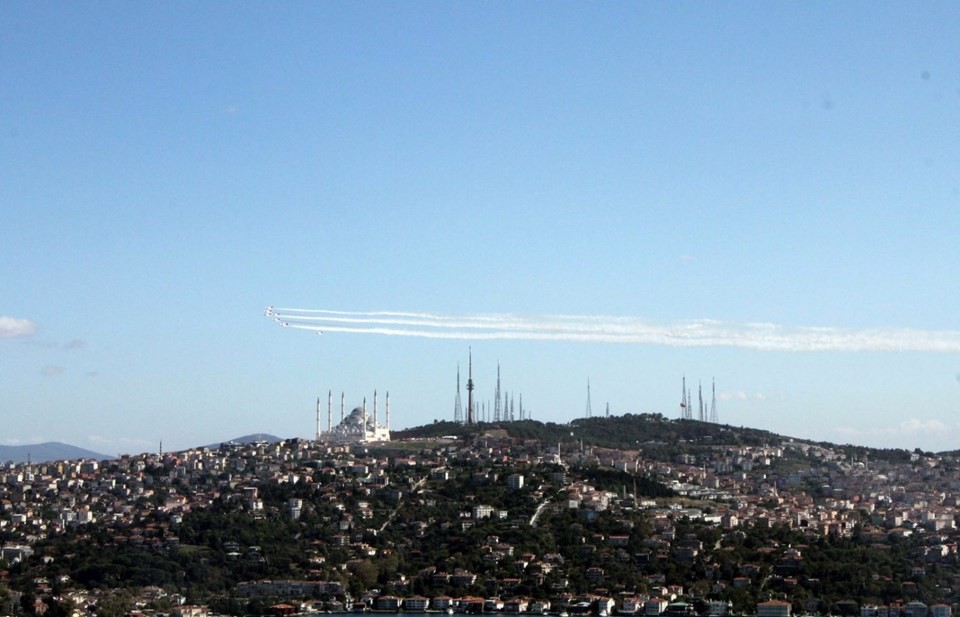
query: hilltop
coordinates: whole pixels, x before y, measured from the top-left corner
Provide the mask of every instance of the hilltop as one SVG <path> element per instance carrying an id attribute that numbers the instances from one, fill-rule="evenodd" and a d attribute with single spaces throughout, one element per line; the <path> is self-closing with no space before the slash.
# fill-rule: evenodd
<path id="1" fill-rule="evenodd" d="M 11 446 L 0 445 L 0 462 L 24 463 L 30 461 L 39 463 L 60 460 L 73 460 L 84 459 L 107 460 L 113 459 L 115 457 L 59 442 L 47 442 L 38 444 Z"/>
<path id="2" fill-rule="evenodd" d="M 433 439 L 446 436 L 467 439 L 485 435 L 535 440 L 550 444 L 563 444 L 621 450 L 642 450 L 646 456 L 665 459 L 719 446 L 755 447 L 794 444 L 830 448 L 861 460 L 896 462 L 908 461 L 914 452 L 903 449 L 884 449 L 846 444 L 835 444 L 795 438 L 760 429 L 683 419 L 669 419 L 660 414 L 626 414 L 621 416 L 580 418 L 565 424 L 529 420 L 467 425 L 444 421 L 392 432 L 393 439 Z"/>

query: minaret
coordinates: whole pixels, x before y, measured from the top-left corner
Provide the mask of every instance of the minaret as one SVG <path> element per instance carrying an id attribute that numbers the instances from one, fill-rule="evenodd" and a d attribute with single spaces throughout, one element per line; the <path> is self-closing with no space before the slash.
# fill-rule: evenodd
<path id="1" fill-rule="evenodd" d="M 468 394 L 467 415 L 467 424 L 471 425 L 475 423 L 473 396 L 474 384 L 472 378 L 472 347 L 469 351 L 469 356 L 467 390 Z"/>
<path id="2" fill-rule="evenodd" d="M 524 414 L 522 397 L 522 393 L 520 393 L 519 396 L 519 409 L 520 419 L 521 421 L 525 419 Z"/>
<path id="3" fill-rule="evenodd" d="M 328 432 L 332 431 L 332 390 L 328 390 Z"/>
<path id="4" fill-rule="evenodd" d="M 386 429 L 389 433 L 390 427 L 390 407 L 389 390 L 386 393 L 386 406 L 385 419 Z"/>
<path id="5" fill-rule="evenodd" d="M 340 420 L 341 424 L 343 423 L 345 416 L 345 399 L 344 394 L 345 393 L 341 392 L 341 409 Z"/>
<path id="6" fill-rule="evenodd" d="M 610 416 L 610 405 L 608 401 L 606 404 L 606 406 L 605 417 L 609 418 Z"/>
<path id="7" fill-rule="evenodd" d="M 374 428 L 376 428 L 378 419 L 377 391 L 375 390 L 374 394 L 373 405 L 373 422 Z"/>
<path id="8" fill-rule="evenodd" d="M 321 406 L 320 397 L 318 397 L 316 404 L 316 440 L 320 440 L 321 428 Z"/>
<path id="9" fill-rule="evenodd" d="M 366 442 L 367 436 L 367 411 L 366 398 L 364 396 L 362 404 L 362 440 Z"/>

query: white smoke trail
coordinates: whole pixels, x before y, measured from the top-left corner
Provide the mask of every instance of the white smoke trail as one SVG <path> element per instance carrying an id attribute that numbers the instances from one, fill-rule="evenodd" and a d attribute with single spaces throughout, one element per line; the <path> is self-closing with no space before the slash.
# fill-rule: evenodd
<path id="1" fill-rule="evenodd" d="M 678 347 L 727 347 L 772 351 L 921 351 L 960 352 L 960 331 L 937 331 L 910 329 L 846 329 L 819 327 L 789 327 L 767 323 L 740 324 L 706 320 L 658 324 L 631 317 L 596 316 L 523 316 L 506 314 L 450 315 L 425 313 L 338 311 L 311 309 L 268 309 L 266 314 L 285 326 L 304 330 L 442 339 L 560 341 L 655 345 Z"/>

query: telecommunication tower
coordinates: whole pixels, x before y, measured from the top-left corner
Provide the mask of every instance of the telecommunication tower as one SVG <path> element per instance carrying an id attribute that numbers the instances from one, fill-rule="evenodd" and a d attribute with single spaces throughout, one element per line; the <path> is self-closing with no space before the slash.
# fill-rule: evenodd
<path id="1" fill-rule="evenodd" d="M 681 419 L 690 419 L 690 401 L 688 400 L 688 396 L 687 389 L 685 381 L 685 374 L 682 379 L 682 397 L 680 405 L 680 413 Z"/>
<path id="2" fill-rule="evenodd" d="M 712 385 L 712 397 L 710 413 L 710 423 L 719 423 L 716 401 L 715 380 L 713 380 Z"/>
<path id="3" fill-rule="evenodd" d="M 587 385 L 587 397 L 586 406 L 585 417 L 589 418 L 592 417 L 592 412 L 590 390 L 590 383 L 588 378 Z"/>
<path id="4" fill-rule="evenodd" d="M 460 388 L 460 382 L 459 363 L 457 366 L 457 384 L 454 414 L 454 422 L 458 424 L 463 424 L 463 416 L 461 399 Z"/>
<path id="5" fill-rule="evenodd" d="M 702 383 L 698 382 L 698 391 L 699 409 L 698 420 L 702 422 L 705 421 L 705 412 L 703 399 L 702 392 Z"/>
<path id="6" fill-rule="evenodd" d="M 494 409 L 494 413 L 493 422 L 501 422 L 503 419 L 501 399 L 500 364 L 498 360 L 497 371 L 497 379 L 495 392 Z"/>
<path id="7" fill-rule="evenodd" d="M 467 390 L 468 395 L 467 414 L 467 424 L 471 425 L 475 423 L 473 396 L 474 384 L 472 378 L 472 349 L 471 347 L 469 354 Z"/>

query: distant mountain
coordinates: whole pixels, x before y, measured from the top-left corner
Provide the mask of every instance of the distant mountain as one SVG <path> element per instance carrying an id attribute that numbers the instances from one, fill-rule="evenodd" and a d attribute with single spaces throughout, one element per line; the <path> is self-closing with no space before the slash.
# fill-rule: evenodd
<path id="1" fill-rule="evenodd" d="M 15 463 L 24 463 L 28 461 L 39 463 L 52 461 L 85 459 L 106 460 L 115 458 L 115 457 L 95 452 L 60 442 L 47 442 L 39 444 L 16 446 L 8 446 L 0 445 L 0 462 L 11 461 Z"/>
<path id="2" fill-rule="evenodd" d="M 261 442 L 274 443 L 284 441 L 284 438 L 278 437 L 273 435 L 262 433 L 255 433 L 239 437 L 208 445 L 207 448 L 217 448 L 223 443 L 246 444 Z"/>

